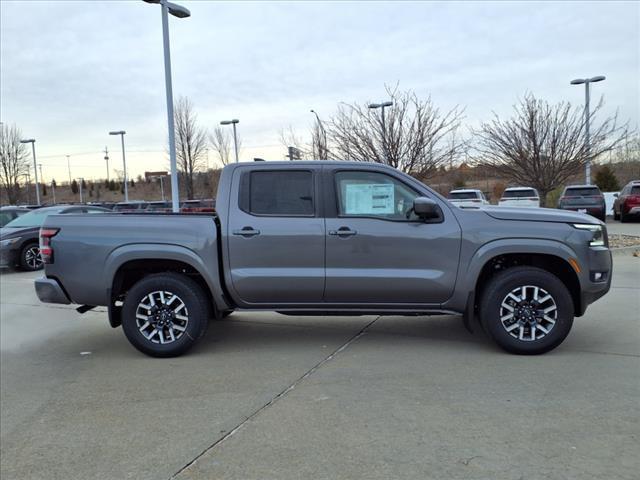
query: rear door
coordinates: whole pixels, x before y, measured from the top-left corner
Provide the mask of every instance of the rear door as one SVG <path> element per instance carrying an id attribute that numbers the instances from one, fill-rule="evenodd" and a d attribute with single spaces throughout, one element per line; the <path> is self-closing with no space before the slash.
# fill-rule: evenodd
<path id="1" fill-rule="evenodd" d="M 328 168 L 324 178 L 326 197 L 331 203 L 326 205 L 326 273 L 325 302 L 333 304 L 438 304 L 447 300 L 454 291 L 459 256 L 461 231 L 458 223 L 444 203 L 432 196 L 442 207 L 443 218 L 434 223 L 425 223 L 410 212 L 415 197 L 430 195 L 408 184 L 400 177 L 389 172 L 351 169 L 337 170 Z"/>
<path id="2" fill-rule="evenodd" d="M 283 304 L 318 303 L 322 301 L 324 282 L 325 229 L 323 220 L 318 214 L 317 195 L 318 169 L 314 167 L 295 169 L 289 168 L 239 168 L 234 171 L 232 182 L 231 199 L 227 224 L 227 242 L 231 287 L 239 299 L 246 304 Z"/>

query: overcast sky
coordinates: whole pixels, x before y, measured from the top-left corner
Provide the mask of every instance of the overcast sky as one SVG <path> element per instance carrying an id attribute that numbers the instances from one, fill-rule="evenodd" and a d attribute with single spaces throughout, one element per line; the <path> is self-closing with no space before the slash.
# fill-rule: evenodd
<path id="1" fill-rule="evenodd" d="M 241 2 L 181 1 L 192 11 L 191 19 L 170 18 L 174 94 L 191 98 L 203 124 L 212 129 L 221 119 L 240 118 L 239 130 L 244 146 L 240 159 L 282 159 L 285 152 L 279 141 L 279 130 L 290 125 L 305 134 L 314 120 L 310 107 L 326 117 L 333 112 L 337 103 L 384 100 L 384 85 L 399 82 L 401 89 L 413 89 L 421 96 L 431 95 L 435 104 L 445 110 L 458 105 L 466 107 L 466 124 L 476 125 L 493 111 L 507 116 L 513 104 L 528 90 L 553 102 L 565 100 L 582 105 L 585 89 L 568 85 L 571 78 L 606 74 L 607 81 L 594 85 L 594 96 L 605 95 L 608 113 L 616 110 L 637 129 L 640 117 L 640 2 L 348 2 Z M 107 144 L 116 168 L 121 160 L 118 138 L 108 136 L 108 130 L 125 129 L 130 177 L 151 169 L 166 169 L 166 115 L 160 7 L 137 0 L 111 1 L 74 1 L 0 0 L 0 120 L 19 125 L 25 136 L 37 138 L 37 155 L 47 179 L 67 180 L 66 154 L 70 154 L 73 177 L 104 177 L 105 165 L 102 151 Z"/>

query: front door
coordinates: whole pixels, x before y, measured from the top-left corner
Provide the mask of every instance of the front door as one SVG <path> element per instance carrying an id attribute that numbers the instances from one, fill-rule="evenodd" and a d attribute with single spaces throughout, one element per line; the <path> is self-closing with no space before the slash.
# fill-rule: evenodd
<path id="1" fill-rule="evenodd" d="M 237 195 L 230 203 L 227 230 L 228 234 L 229 264 L 232 287 L 241 301 L 250 304 L 281 304 L 321 302 L 324 288 L 324 261 L 325 247 L 324 220 L 317 215 L 316 182 L 317 169 L 312 168 L 299 170 L 255 168 L 235 170 L 234 179 Z"/>
<path id="2" fill-rule="evenodd" d="M 332 184 L 325 190 L 335 195 L 336 214 L 326 217 L 326 272 L 325 303 L 390 304 L 439 304 L 448 299 L 454 291 L 460 246 L 460 227 L 448 210 L 443 207 L 443 218 L 438 223 L 424 223 L 411 212 L 413 198 L 427 195 L 419 192 L 400 178 L 386 173 L 350 169 L 328 172 L 324 180 Z"/>

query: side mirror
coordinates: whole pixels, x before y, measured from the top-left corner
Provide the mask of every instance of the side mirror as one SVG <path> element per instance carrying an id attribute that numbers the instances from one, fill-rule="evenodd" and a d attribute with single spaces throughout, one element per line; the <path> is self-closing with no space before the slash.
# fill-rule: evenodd
<path id="1" fill-rule="evenodd" d="M 437 203 L 429 198 L 425 197 L 416 197 L 413 202 L 413 210 L 415 214 L 419 217 L 424 220 L 428 220 L 432 219 L 439 218 L 441 214 L 441 210 Z"/>

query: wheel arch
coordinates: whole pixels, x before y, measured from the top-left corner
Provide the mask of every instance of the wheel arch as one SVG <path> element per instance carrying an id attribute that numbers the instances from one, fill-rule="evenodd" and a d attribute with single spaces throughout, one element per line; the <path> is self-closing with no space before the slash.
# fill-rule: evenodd
<path id="1" fill-rule="evenodd" d="M 583 314 L 580 277 L 572 264 L 577 265 L 576 255 L 569 247 L 559 242 L 547 241 L 540 243 L 537 239 L 538 247 L 529 244 L 529 248 L 517 248 L 517 245 L 492 248 L 477 252 L 472 263 L 473 267 L 469 272 L 467 279 L 470 286 L 470 294 L 474 299 L 473 303 L 477 305 L 490 279 L 497 273 L 513 266 L 531 266 L 540 268 L 551 273 L 560 279 L 567 288 L 573 301 L 575 315 L 579 317 Z"/>
<path id="2" fill-rule="evenodd" d="M 135 245 L 127 245 L 113 251 L 105 261 L 105 278 L 107 282 L 104 286 L 107 293 L 110 324 L 114 327 L 120 326 L 119 310 L 121 306 L 116 304 L 128 290 L 139 280 L 151 274 L 165 272 L 177 272 L 188 276 L 197 282 L 203 289 L 212 307 L 218 312 L 229 308 L 224 296 L 218 274 L 218 265 L 205 265 L 201 258 L 194 252 L 184 247 L 173 245 L 148 245 L 139 244 Z"/>

